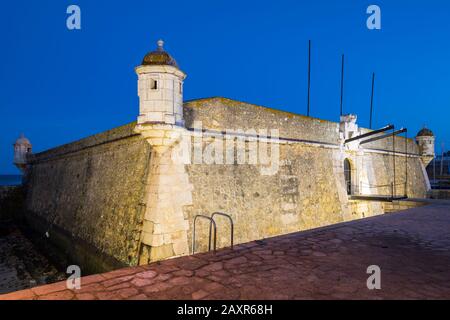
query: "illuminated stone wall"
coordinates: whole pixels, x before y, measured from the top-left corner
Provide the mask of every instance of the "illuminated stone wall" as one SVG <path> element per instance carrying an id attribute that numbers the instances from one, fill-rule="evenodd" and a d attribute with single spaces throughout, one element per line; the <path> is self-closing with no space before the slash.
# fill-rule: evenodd
<path id="1" fill-rule="evenodd" d="M 220 165 L 194 164 L 187 166 L 190 180 L 194 187 L 192 194 L 194 205 L 184 208 L 192 227 L 193 218 L 198 214 L 209 215 L 217 210 L 232 215 L 235 225 L 235 239 L 237 243 L 303 230 L 384 213 L 384 203 L 373 201 L 349 200 L 345 185 L 343 161 L 347 158 L 352 162 L 352 180 L 354 191 L 367 195 L 390 195 L 393 181 L 393 171 L 392 138 L 371 143 L 358 151 L 342 149 L 339 143 L 339 123 L 302 116 L 222 98 L 213 98 L 193 101 L 185 104 L 185 116 L 187 126 L 193 126 L 195 121 L 201 121 L 202 129 L 221 132 L 227 129 L 265 129 L 278 128 L 280 133 L 280 149 L 279 169 L 274 175 L 262 175 L 259 165 Z M 407 193 L 409 197 L 424 198 L 427 192 L 426 179 L 423 174 L 416 144 L 409 138 L 408 143 L 408 170 Z M 396 176 L 396 195 L 403 195 L 405 190 L 405 157 L 399 153 L 395 158 Z M 228 220 L 218 217 L 218 246 L 228 246 L 230 241 Z M 209 224 L 203 220 L 198 222 L 197 246 L 203 250 L 207 249 Z M 404 152 L 405 138 L 395 137 L 396 151 Z M 212 141 L 202 143 L 204 149 Z M 364 134 L 368 129 L 360 129 Z"/>
<path id="2" fill-rule="evenodd" d="M 384 206 L 381 202 L 351 200 L 347 194 L 344 176 L 344 159 L 349 159 L 352 169 L 352 183 L 355 191 L 367 195 L 390 194 L 393 175 L 392 141 L 386 140 L 376 142 L 357 149 L 347 149 L 340 144 L 339 123 L 306 117 L 222 98 L 212 98 L 187 102 L 184 106 L 185 129 L 172 130 L 170 126 L 152 127 L 136 129 L 136 122 L 82 140 L 37 154 L 30 158 L 28 178 L 26 207 L 29 216 L 41 219 L 40 232 L 49 232 L 50 242 L 57 230 L 62 230 L 75 242 L 84 242 L 99 252 L 124 264 L 141 264 L 191 253 L 193 224 L 194 217 L 199 214 L 210 216 L 213 212 L 220 211 L 231 215 L 235 225 L 235 244 L 384 213 Z M 245 132 L 278 129 L 279 140 L 271 140 L 269 145 L 276 144 L 279 151 L 279 160 L 275 171 L 267 175 L 262 164 L 219 164 L 195 163 L 179 164 L 170 156 L 188 140 L 195 146 L 196 137 L 193 128 L 195 122 L 201 122 L 202 129 L 216 137 L 204 138 L 200 143 L 203 152 L 215 141 L 223 140 L 222 134 L 224 130 L 244 131 L 244 142 L 247 150 L 252 142 L 261 141 L 262 137 L 245 137 Z M 418 153 L 417 145 L 409 138 L 408 176 L 407 193 L 410 197 L 426 197 L 427 182 Z M 395 158 L 397 195 L 405 194 L 405 156 L 398 153 Z M 222 217 L 218 217 L 218 248 L 229 245 L 229 223 Z M 200 252 L 206 250 L 209 224 L 204 221 L 198 221 L 197 247 Z M 397 150 L 404 151 L 405 139 L 396 137 L 395 143 Z M 65 250 L 71 252 L 70 243 Z"/>
<path id="3" fill-rule="evenodd" d="M 65 231 L 69 237 L 73 239 L 73 244 L 68 240 L 65 250 L 70 253 L 75 251 L 75 241 L 82 241 L 93 247 L 101 254 L 112 257 L 125 264 L 136 264 L 143 217 L 144 193 L 150 153 L 150 149 L 145 140 L 133 132 L 134 124 L 128 125 L 35 155 L 31 160 L 31 170 L 28 176 L 26 205 L 29 217 L 41 220 L 39 224 L 42 235 L 47 231 L 49 242 L 60 238 L 59 230 Z"/>

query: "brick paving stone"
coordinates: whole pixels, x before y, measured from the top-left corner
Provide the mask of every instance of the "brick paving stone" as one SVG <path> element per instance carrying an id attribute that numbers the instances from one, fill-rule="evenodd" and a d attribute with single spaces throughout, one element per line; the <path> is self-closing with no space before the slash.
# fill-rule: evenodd
<path id="1" fill-rule="evenodd" d="M 132 284 L 128 282 L 124 282 L 122 283 L 108 287 L 106 287 L 106 290 L 109 291 L 115 291 L 120 289 L 129 288 L 131 285 Z"/>
<path id="2" fill-rule="evenodd" d="M 219 262 L 215 262 L 204 266 L 200 269 L 196 271 L 199 271 L 212 272 L 218 271 L 223 269 L 223 264 L 220 260 Z"/>
<path id="3" fill-rule="evenodd" d="M 202 299 L 208 296 L 210 294 L 202 289 L 201 289 L 193 293 L 192 294 L 192 299 L 197 300 Z"/>
<path id="4" fill-rule="evenodd" d="M 450 299 L 450 220 L 450 203 L 416 208 L 397 213 L 383 215 L 303 232 L 299 232 L 236 246 L 234 250 L 226 249 L 214 253 L 202 253 L 155 263 L 146 266 L 121 269 L 99 275 L 83 277 L 81 290 L 67 290 L 65 281 L 8 294 L 0 295 L 0 299 L 131 299 L 135 300 L 156 299 L 375 299 Z M 366 288 L 367 268 L 371 265 L 378 265 L 381 269 L 381 290 L 370 290 Z"/>
<path id="5" fill-rule="evenodd" d="M 181 276 L 190 277 L 194 275 L 194 272 L 190 270 L 181 270 L 173 272 L 173 275 L 176 276 Z"/>
<path id="6" fill-rule="evenodd" d="M 104 286 L 100 283 L 93 283 L 86 285 L 82 285 L 83 281 L 81 281 L 81 289 L 75 290 L 76 294 L 97 292 L 105 290 Z"/>
<path id="7" fill-rule="evenodd" d="M 99 282 L 106 280 L 106 278 L 101 274 L 97 274 L 93 275 L 87 276 L 81 278 L 81 286 Z"/>
<path id="8" fill-rule="evenodd" d="M 96 298 L 93 294 L 89 293 L 83 293 L 79 294 L 76 294 L 76 299 L 79 300 L 95 300 Z"/>
<path id="9" fill-rule="evenodd" d="M 159 274 L 155 279 L 155 281 L 160 282 L 165 281 L 173 277 L 171 274 Z"/>
<path id="10" fill-rule="evenodd" d="M 149 279 L 156 277 L 158 274 L 157 272 L 149 270 L 150 271 L 146 271 L 135 274 L 135 277 Z"/>
<path id="11" fill-rule="evenodd" d="M 133 288 L 123 288 L 125 289 L 121 289 L 115 292 L 117 296 L 117 293 L 121 297 L 125 299 L 134 296 L 135 296 L 140 293 L 139 292 L 137 289 Z"/>
<path id="12" fill-rule="evenodd" d="M 62 281 L 60 282 L 59 282 L 52 284 L 45 285 L 31 288 L 31 292 L 32 291 L 37 295 L 39 296 L 52 293 L 55 292 L 62 291 L 67 289 L 67 286 L 66 281 Z"/>
<path id="13" fill-rule="evenodd" d="M 108 279 L 113 278 L 115 278 L 128 275 L 139 273 L 139 272 L 144 271 L 144 269 L 140 267 L 127 267 L 129 268 L 125 268 L 116 270 L 106 273 L 102 274 L 102 276 Z"/>
<path id="14" fill-rule="evenodd" d="M 137 287 L 141 287 L 148 286 L 155 283 L 155 280 L 153 279 L 141 278 L 135 277 L 131 282 L 132 285 Z"/>
<path id="15" fill-rule="evenodd" d="M 97 292 L 96 295 L 99 300 L 121 300 L 123 299 L 119 294 L 118 292 L 110 291 L 100 291 L 102 292 Z"/>
<path id="16" fill-rule="evenodd" d="M 70 290 L 63 290 L 65 291 L 60 291 L 47 294 L 41 295 L 37 298 L 40 300 L 70 300 L 74 298 L 74 293 Z"/>
<path id="17" fill-rule="evenodd" d="M 190 283 L 190 279 L 189 278 L 184 276 L 179 276 L 181 277 L 176 277 L 169 280 L 168 283 L 172 284 L 173 285 L 184 285 Z"/>
<path id="18" fill-rule="evenodd" d="M 203 286 L 203 289 L 208 292 L 213 293 L 224 289 L 226 288 L 222 285 L 216 282 L 212 282 Z"/>
<path id="19" fill-rule="evenodd" d="M 132 296 L 126 299 L 129 300 L 147 300 L 147 296 L 144 294 L 137 294 L 139 295 Z"/>
<path id="20" fill-rule="evenodd" d="M 37 296 L 36 295 L 31 289 L 24 289 L 26 290 L 22 290 L 18 291 L 3 295 L 0 296 L 0 300 L 21 300 L 32 299 Z"/>
<path id="21" fill-rule="evenodd" d="M 107 288 L 121 283 L 126 282 L 133 279 L 134 277 L 131 275 L 127 275 L 129 276 L 125 276 L 117 278 L 112 278 L 108 280 L 102 282 L 102 285 Z"/>
<path id="22" fill-rule="evenodd" d="M 158 292 L 166 290 L 173 287 L 174 286 L 167 283 L 163 282 L 161 283 L 157 283 L 153 285 L 147 286 L 142 289 L 142 292 L 147 293 L 158 293 Z"/>

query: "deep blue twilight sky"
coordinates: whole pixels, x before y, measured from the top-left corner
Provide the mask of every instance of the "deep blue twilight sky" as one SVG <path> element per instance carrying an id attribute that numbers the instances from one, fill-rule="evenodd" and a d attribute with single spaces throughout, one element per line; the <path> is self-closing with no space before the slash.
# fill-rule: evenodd
<path id="1" fill-rule="evenodd" d="M 341 53 L 346 55 L 344 112 L 358 114 L 359 125 L 368 126 L 370 100 L 371 72 L 376 71 L 375 113 L 374 126 L 378 127 L 391 122 L 398 126 L 407 126 L 413 135 L 425 124 L 437 134 L 437 152 L 443 140 L 450 149 L 450 2 L 445 0 L 416 1 L 412 0 L 369 1 L 347 0 L 273 1 L 236 1 L 232 0 L 176 1 L 130 0 L 126 1 L 86 0 L 41 0 L 37 1 L 10 1 L 2 3 L 0 17 L 1 48 L 0 57 L 0 174 L 19 172 L 12 165 L 12 144 L 22 131 L 27 135 L 37 152 L 136 120 L 138 109 L 135 68 L 148 51 L 154 50 L 157 38 L 165 39 L 165 49 L 171 53 L 188 76 L 185 82 L 185 100 L 211 96 L 222 96 L 298 113 L 306 113 L 307 53 L 307 40 L 313 40 L 311 116 L 337 121 L 339 112 Z M 69 31 L 66 27 L 66 7 L 71 4 L 80 5 L 82 13 L 82 31 Z M 366 29 L 366 9 L 371 3 L 381 6 L 382 30 Z"/>

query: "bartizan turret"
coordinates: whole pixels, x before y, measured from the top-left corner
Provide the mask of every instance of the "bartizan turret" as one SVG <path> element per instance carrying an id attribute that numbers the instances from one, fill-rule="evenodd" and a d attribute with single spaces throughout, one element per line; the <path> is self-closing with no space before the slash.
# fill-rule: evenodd
<path id="1" fill-rule="evenodd" d="M 163 48 L 164 42 L 160 39 L 157 43 L 157 49 L 147 54 L 144 58 L 140 66 L 136 67 L 136 72 L 138 76 L 138 89 L 140 113 L 138 119 L 138 124 L 153 123 L 163 123 L 175 125 L 184 125 L 183 114 L 183 82 L 186 76 L 178 67 L 176 62 Z"/>
<path id="2" fill-rule="evenodd" d="M 139 115 L 137 121 L 136 131 L 142 134 L 152 146 L 154 150 L 161 153 L 180 139 L 181 132 L 184 130 L 183 105 L 183 82 L 187 75 L 180 70 L 175 60 L 163 48 L 164 42 L 160 39 L 157 43 L 157 49 L 145 55 L 140 66 L 135 69 L 138 77 Z"/>
<path id="3" fill-rule="evenodd" d="M 435 137 L 433 133 L 430 129 L 424 127 L 424 128 L 419 131 L 416 137 L 416 141 L 419 147 L 419 153 L 422 161 L 425 167 L 432 161 L 435 155 Z"/>
<path id="4" fill-rule="evenodd" d="M 27 158 L 28 154 L 31 154 L 32 150 L 32 146 L 30 142 L 24 135 L 25 134 L 21 134 L 14 144 L 14 165 L 19 168 L 22 172 L 22 174 L 25 170 L 27 165 Z"/>
<path id="5" fill-rule="evenodd" d="M 174 255 L 179 256 L 189 254 L 188 238 L 189 222 L 184 215 L 183 206 L 192 205 L 192 188 L 183 161 L 179 161 L 178 155 L 182 154 L 183 141 L 190 142 L 190 133 L 185 127 L 183 115 L 183 84 L 186 74 L 180 70 L 176 62 L 163 48 L 164 42 L 160 39 L 157 43 L 157 49 L 145 55 L 141 65 L 135 68 L 138 78 L 139 114 L 135 131 L 143 136 L 151 147 L 151 161 L 149 171 L 152 172 L 147 183 L 148 187 L 147 198 L 151 206 L 146 207 L 141 236 L 141 251 L 139 259 L 139 264 L 147 264 L 151 261 L 161 260 Z"/>

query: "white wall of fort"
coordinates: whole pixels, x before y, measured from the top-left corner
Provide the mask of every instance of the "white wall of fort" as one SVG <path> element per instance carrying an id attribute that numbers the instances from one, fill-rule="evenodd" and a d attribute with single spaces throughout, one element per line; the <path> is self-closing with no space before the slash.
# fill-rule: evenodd
<path id="1" fill-rule="evenodd" d="M 49 231 L 51 240 L 60 230 L 75 241 L 65 243 L 67 252 L 78 241 L 84 242 L 97 251 L 124 264 L 135 265 L 191 253 L 193 224 L 194 217 L 199 214 L 209 215 L 217 211 L 229 214 L 233 219 L 235 227 L 235 244 L 385 213 L 384 202 L 352 200 L 347 192 L 344 174 L 344 160 L 348 159 L 351 165 L 353 192 L 370 195 L 390 194 L 395 158 L 396 178 L 396 194 L 417 198 L 425 197 L 427 193 L 427 179 L 424 174 L 417 146 L 412 139 L 395 138 L 396 154 L 392 154 L 392 139 L 373 142 L 355 150 L 342 147 L 338 123 L 288 113 L 223 98 L 212 98 L 186 102 L 183 107 L 185 128 L 176 127 L 152 132 L 163 137 L 157 138 L 136 132 L 134 123 L 31 156 L 27 181 L 27 216 L 41 221 L 41 231 Z M 215 138 L 205 138 L 200 142 L 203 151 L 226 130 L 278 129 L 279 139 L 270 143 L 276 143 L 279 149 L 279 168 L 272 174 L 264 174 L 262 168 L 267 165 L 247 163 L 239 164 L 178 163 L 172 159 L 173 149 L 180 148 L 181 144 L 173 141 L 187 139 L 195 142 L 193 127 L 195 121 L 201 122 L 205 133 L 215 133 Z M 207 250 L 209 224 L 199 220 L 196 245 L 199 251 Z M 229 223 L 218 216 L 218 247 L 229 246 Z M 168 147 L 156 150 L 148 141 L 170 141 Z M 245 139 L 246 146 L 262 137 Z M 402 153 L 406 143 L 408 147 L 408 156 Z M 406 163 L 408 167 L 408 176 L 405 191 L 406 173 Z"/>

